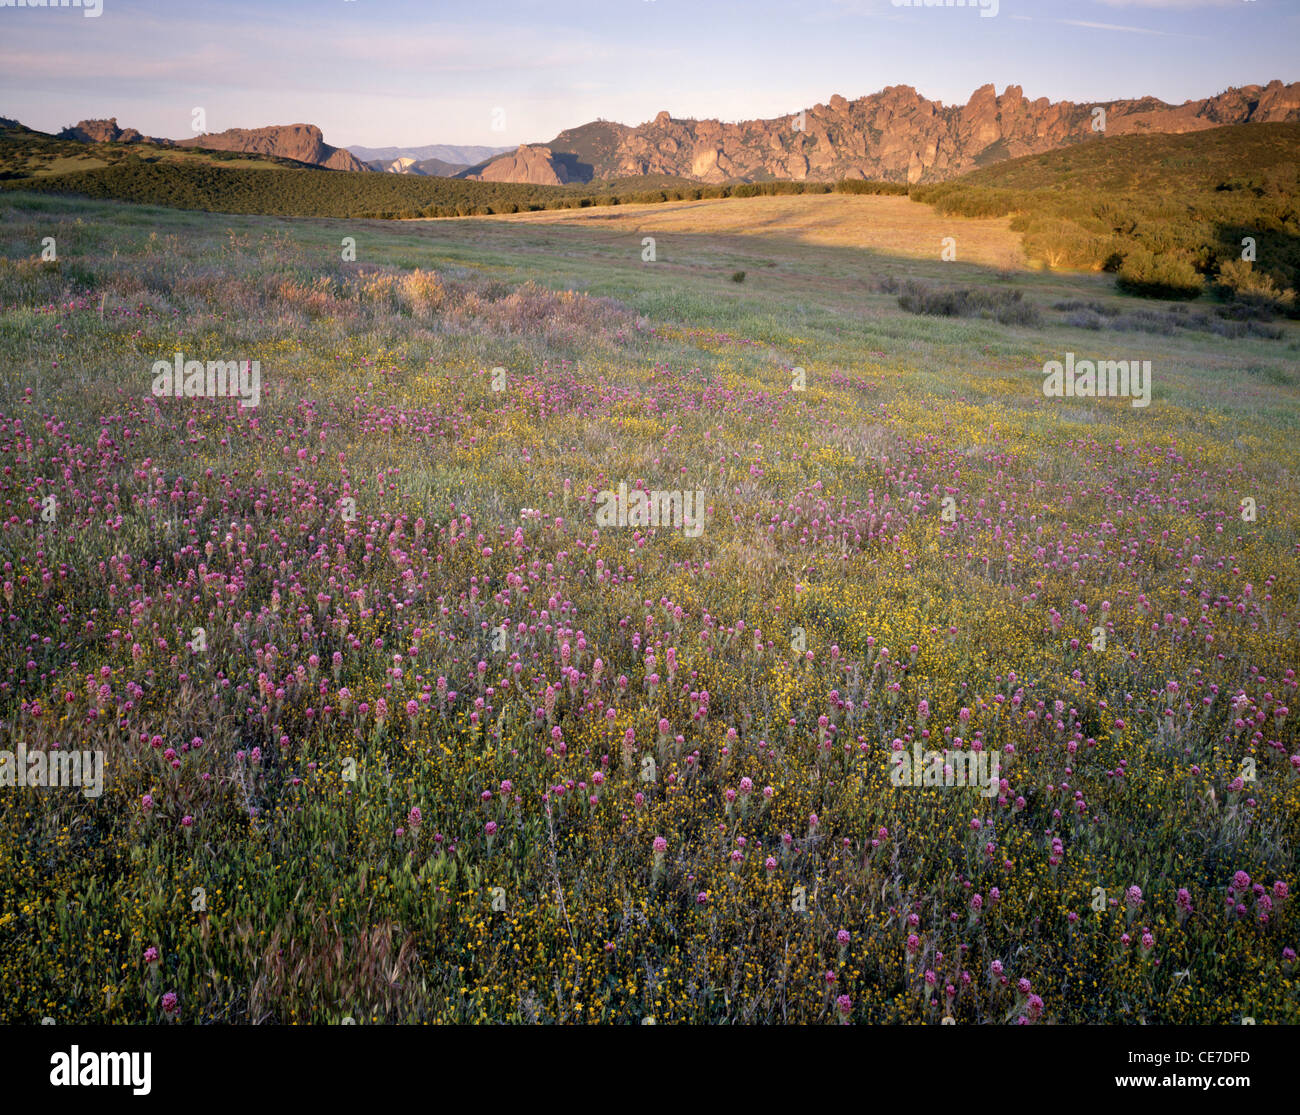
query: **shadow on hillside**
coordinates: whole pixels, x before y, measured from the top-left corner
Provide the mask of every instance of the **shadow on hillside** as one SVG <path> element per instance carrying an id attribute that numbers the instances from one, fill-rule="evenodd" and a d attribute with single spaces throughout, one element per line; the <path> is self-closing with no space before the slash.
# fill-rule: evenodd
<path id="1" fill-rule="evenodd" d="M 553 160 L 563 168 L 570 182 L 590 182 L 594 176 L 594 168 L 592 164 L 582 162 L 575 153 L 553 153 Z"/>
<path id="2" fill-rule="evenodd" d="M 1255 228 L 1235 223 L 1214 224 L 1214 240 L 1221 250 L 1219 257 L 1220 261 L 1237 261 L 1250 254 L 1255 257 L 1250 270 L 1256 274 L 1261 285 L 1270 279 L 1279 292 L 1289 288 L 1296 292 L 1296 300 L 1300 303 L 1300 236 L 1283 228 Z"/>

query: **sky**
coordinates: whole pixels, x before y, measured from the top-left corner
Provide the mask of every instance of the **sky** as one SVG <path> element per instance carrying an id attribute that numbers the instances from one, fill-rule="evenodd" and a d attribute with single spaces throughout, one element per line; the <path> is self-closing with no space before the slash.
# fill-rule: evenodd
<path id="1" fill-rule="evenodd" d="M 850 99 L 903 83 L 944 104 L 964 103 L 981 84 L 1020 85 L 1026 97 L 1087 102 L 1153 95 L 1172 103 L 1213 95 L 1233 85 L 1300 80 L 1300 0 L 970 0 L 989 8 L 897 6 L 895 0 L 428 0 L 84 0 L 103 9 L 95 18 L 81 8 L 10 7 L 26 0 L 0 0 L 0 114 L 49 132 L 86 118 L 117 117 L 120 126 L 175 140 L 192 136 L 193 109 L 204 108 L 207 130 L 314 122 L 331 145 L 397 146 L 544 142 L 563 130 L 598 118 L 636 125 L 667 109 L 673 116 L 735 120 L 781 116 L 841 94 Z"/>

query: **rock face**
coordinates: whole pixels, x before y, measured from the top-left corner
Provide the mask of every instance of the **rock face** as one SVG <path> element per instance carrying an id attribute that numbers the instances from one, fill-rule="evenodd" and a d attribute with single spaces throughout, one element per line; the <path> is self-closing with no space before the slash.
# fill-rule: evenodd
<path id="1" fill-rule="evenodd" d="M 1171 105 L 1154 98 L 1081 104 L 1026 99 L 1020 86 L 1011 85 L 999 96 L 991 83 L 976 90 L 965 105 L 948 106 L 925 98 L 910 86 L 893 86 L 853 101 L 834 94 L 827 102 L 777 119 L 730 122 L 674 118 L 666 109 L 636 128 L 600 120 L 563 132 L 548 144 L 527 144 L 467 168 L 440 159 L 412 162 L 413 154 L 367 166 L 351 152 L 325 144 L 320 128 L 305 124 L 228 131 L 181 140 L 176 145 L 279 156 L 331 169 L 453 175 L 473 180 L 553 185 L 643 175 L 675 176 L 710 183 L 780 179 L 810 180 L 873 179 L 913 183 L 943 180 L 979 166 L 1094 139 L 1094 108 L 1105 108 L 1107 135 L 1187 132 L 1231 124 L 1300 120 L 1300 83 L 1274 82 L 1231 89 L 1209 98 Z M 115 118 L 84 121 L 60 133 L 60 138 L 96 142 L 172 144 L 119 126 Z"/>
<path id="2" fill-rule="evenodd" d="M 641 175 L 669 175 L 713 183 L 781 178 L 825 180 L 869 178 L 911 183 L 941 180 L 989 163 L 1047 151 L 1095 138 L 1093 108 L 1106 108 L 1106 135 L 1137 132 L 1178 133 L 1237 123 L 1300 120 L 1300 85 L 1273 81 L 1266 86 L 1252 85 L 1175 106 L 1151 98 L 1082 104 L 1026 99 L 1020 86 L 1011 85 L 999 96 L 991 83 L 976 90 L 966 105 L 950 106 L 925 98 L 910 86 L 894 86 L 854 101 L 835 94 L 828 102 L 782 118 L 734 123 L 676 118 L 661 110 L 652 121 L 633 128 L 599 121 L 563 132 L 546 146 L 528 146 L 488 162 L 466 176 L 485 180 L 548 183 Z"/>
<path id="3" fill-rule="evenodd" d="M 83 120 L 76 125 L 62 130 L 56 138 L 92 143 L 114 142 L 127 143 L 146 143 L 158 145 L 168 145 L 171 141 L 144 136 L 135 129 L 129 128 L 124 130 L 118 127 L 116 117 L 107 119 Z"/>
<path id="4" fill-rule="evenodd" d="M 558 185 L 568 183 L 571 179 L 565 165 L 558 160 L 550 147 L 538 145 L 522 145 L 514 151 L 500 155 L 463 175 L 466 180 L 527 183 L 542 185 Z"/>
<path id="5" fill-rule="evenodd" d="M 209 133 L 177 142 L 178 146 L 203 148 L 278 156 L 330 169 L 354 171 L 368 171 L 368 167 L 348 151 L 326 144 L 318 127 L 306 123 L 253 129 L 232 129 L 219 133 Z"/>

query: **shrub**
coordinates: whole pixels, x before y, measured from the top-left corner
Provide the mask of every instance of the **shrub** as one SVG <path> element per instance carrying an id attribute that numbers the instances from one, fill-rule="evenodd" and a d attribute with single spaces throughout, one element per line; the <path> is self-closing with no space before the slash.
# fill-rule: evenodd
<path id="1" fill-rule="evenodd" d="M 1012 228 L 1023 233 L 1025 250 L 1031 257 L 1043 259 L 1051 268 L 1098 269 L 1105 253 L 1103 238 L 1071 220 L 1040 215 L 1022 215 L 1013 220 Z"/>
<path id="2" fill-rule="evenodd" d="M 837 181 L 833 186 L 824 183 L 820 192 L 834 192 L 850 194 L 867 195 L 907 195 L 909 191 L 908 186 L 902 183 L 868 180 L 845 179 Z"/>
<path id="3" fill-rule="evenodd" d="M 913 313 L 953 317 L 972 317 L 991 318 L 1005 325 L 1031 325 L 1038 323 L 1039 315 L 1036 307 L 1024 301 L 1021 291 L 985 291 L 969 289 L 943 289 L 926 287 L 912 280 L 904 284 L 898 301 L 901 308 Z"/>
<path id="4" fill-rule="evenodd" d="M 1157 256 L 1144 248 L 1136 248 L 1126 256 L 1117 280 L 1117 287 L 1125 292 L 1147 297 L 1174 299 L 1195 299 L 1202 293 L 1203 280 L 1188 260 L 1182 257 L 1165 255 Z"/>
<path id="5" fill-rule="evenodd" d="M 1248 316 L 1258 316 L 1266 320 L 1274 313 L 1294 314 L 1296 307 L 1295 291 L 1282 288 L 1271 274 L 1256 269 L 1248 260 L 1230 259 L 1220 265 L 1215 286 L 1216 295 L 1235 305 L 1233 316 L 1240 320 Z"/>

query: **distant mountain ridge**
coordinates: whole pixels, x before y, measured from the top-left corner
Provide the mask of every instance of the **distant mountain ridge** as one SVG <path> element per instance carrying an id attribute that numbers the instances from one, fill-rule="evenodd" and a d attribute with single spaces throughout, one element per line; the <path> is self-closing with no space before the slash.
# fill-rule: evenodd
<path id="1" fill-rule="evenodd" d="M 371 148 L 352 144 L 347 149 L 360 160 L 367 163 L 376 162 L 391 163 L 400 159 L 410 159 L 417 163 L 433 159 L 446 163 L 467 167 L 489 159 L 496 155 L 515 150 L 510 146 L 456 145 L 433 144 L 424 146 L 380 147 Z"/>
<path id="2" fill-rule="evenodd" d="M 1213 96 L 1172 106 L 1154 97 L 1085 103 L 1026 99 L 1020 86 L 1008 85 L 1000 97 L 991 83 L 977 89 L 966 104 L 946 106 L 902 84 L 850 101 L 840 96 L 779 118 L 726 123 L 713 119 L 676 118 L 665 110 L 638 127 L 598 120 L 562 132 L 551 141 L 504 148 L 475 145 L 427 145 L 419 147 L 337 148 L 326 143 L 318 126 L 306 124 L 230 130 L 175 141 L 151 138 L 118 126 L 116 119 L 86 120 L 61 132 L 59 138 L 92 142 L 147 143 L 277 156 L 330 169 L 462 178 L 475 181 L 551 185 L 652 176 L 688 179 L 710 184 L 781 179 L 820 181 L 871 179 L 913 184 L 944 181 L 970 170 L 1017 157 L 1040 154 L 1105 135 L 1185 133 L 1234 124 L 1300 121 L 1300 83 L 1272 82 L 1229 89 Z"/>
<path id="3" fill-rule="evenodd" d="M 976 90 L 966 105 L 945 106 L 902 84 L 850 101 L 836 94 L 828 102 L 779 118 L 736 123 L 676 118 L 665 111 L 638 127 L 598 121 L 562 132 L 546 144 L 527 144 L 467 169 L 464 178 L 542 184 L 665 174 L 710 183 L 780 179 L 808 180 L 869 179 L 914 183 L 945 180 L 972 169 L 1011 158 L 1042 153 L 1097 137 L 1095 109 L 1104 109 L 1106 136 L 1142 132 L 1174 134 L 1240 123 L 1300 120 L 1300 83 L 1236 87 L 1211 97 L 1172 106 L 1155 98 L 1078 103 L 1026 99 L 1020 86 L 1009 85 L 1000 97 L 991 83 Z"/>
<path id="4" fill-rule="evenodd" d="M 374 171 L 387 173 L 408 174 L 420 176 L 453 177 L 470 168 L 469 164 L 447 162 L 437 158 L 430 158 L 419 160 L 409 156 L 401 156 L 390 161 L 374 160 L 366 162 L 366 167 Z"/>

